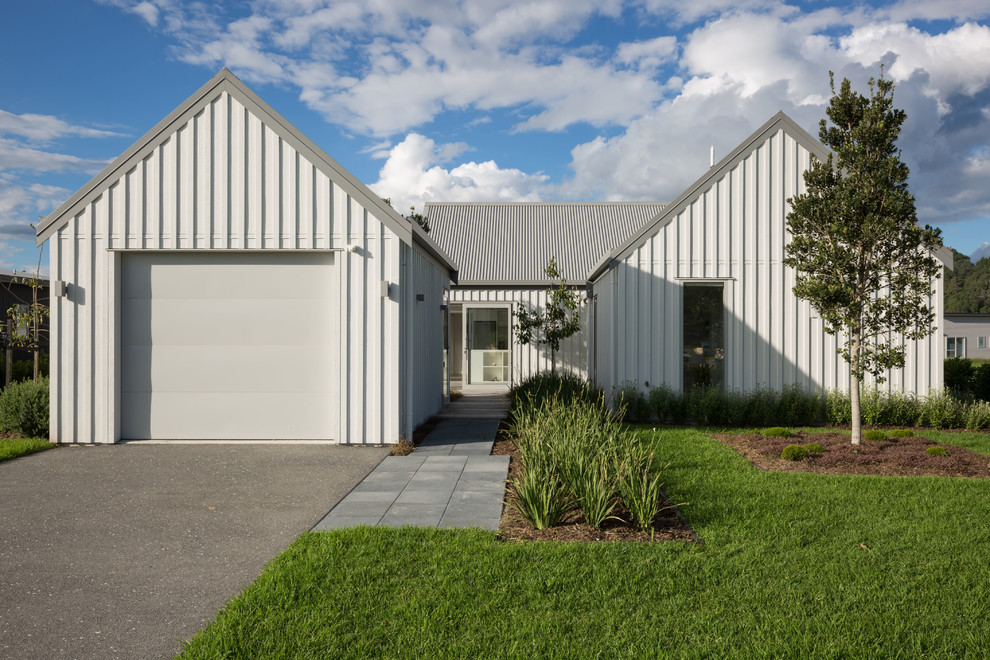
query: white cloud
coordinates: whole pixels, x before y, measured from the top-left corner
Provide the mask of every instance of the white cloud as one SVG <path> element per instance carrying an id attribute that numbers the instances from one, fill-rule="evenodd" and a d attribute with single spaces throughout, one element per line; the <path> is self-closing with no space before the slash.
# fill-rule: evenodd
<path id="1" fill-rule="evenodd" d="M 95 173 L 104 167 L 108 161 L 80 157 L 72 155 L 45 151 L 28 146 L 18 141 L 0 137 L 0 170 L 29 170 L 49 172 L 78 172 Z"/>
<path id="2" fill-rule="evenodd" d="M 663 36 L 650 40 L 624 43 L 620 44 L 616 50 L 616 60 L 627 65 L 634 65 L 638 68 L 657 68 L 661 65 L 673 59 L 676 55 L 677 41 L 676 37 L 668 36 Z"/>
<path id="3" fill-rule="evenodd" d="M 50 115 L 32 114 L 27 113 L 18 115 L 0 109 L 0 134 L 17 135 L 38 142 L 46 143 L 62 137 L 120 137 L 121 133 L 90 128 L 74 125 Z"/>
<path id="4" fill-rule="evenodd" d="M 986 88 L 990 81 L 990 27 L 967 23 L 941 34 L 931 35 L 902 23 L 869 24 L 855 29 L 840 41 L 842 48 L 849 58 L 865 67 L 874 67 L 889 54 L 893 55 L 893 63 L 888 67 L 889 77 L 895 81 L 908 81 L 918 71 L 926 73 L 929 80 L 923 85 L 925 92 L 943 103 L 950 103 L 949 98 L 956 94 L 971 96 Z"/>
<path id="5" fill-rule="evenodd" d="M 380 196 L 390 198 L 393 206 L 402 213 L 407 213 L 411 206 L 421 210 L 425 201 L 539 201 L 546 192 L 548 176 L 540 174 L 529 174 L 516 169 L 502 169 L 493 161 L 463 163 L 451 169 L 445 169 L 439 165 L 463 149 L 463 145 L 438 145 L 434 140 L 412 132 L 392 149 L 379 174 L 379 180 L 369 186 Z"/>

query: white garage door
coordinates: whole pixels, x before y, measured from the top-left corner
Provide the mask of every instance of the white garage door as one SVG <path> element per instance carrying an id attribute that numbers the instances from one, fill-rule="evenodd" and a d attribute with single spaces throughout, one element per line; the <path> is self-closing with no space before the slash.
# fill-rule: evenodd
<path id="1" fill-rule="evenodd" d="M 335 347 L 336 271 L 331 253 L 126 253 L 121 260 L 121 439 L 332 439 L 331 427 L 339 410 L 333 384 L 336 367 Z"/>

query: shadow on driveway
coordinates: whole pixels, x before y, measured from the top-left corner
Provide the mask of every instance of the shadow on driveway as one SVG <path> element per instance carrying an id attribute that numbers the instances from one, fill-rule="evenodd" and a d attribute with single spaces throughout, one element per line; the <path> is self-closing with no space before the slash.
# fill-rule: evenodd
<path id="1" fill-rule="evenodd" d="M 229 600 L 258 576 L 265 565 L 304 532 L 311 528 L 388 453 L 387 449 L 309 445 L 131 445 L 62 447 L 0 464 L 0 658 L 169 658 Z"/>

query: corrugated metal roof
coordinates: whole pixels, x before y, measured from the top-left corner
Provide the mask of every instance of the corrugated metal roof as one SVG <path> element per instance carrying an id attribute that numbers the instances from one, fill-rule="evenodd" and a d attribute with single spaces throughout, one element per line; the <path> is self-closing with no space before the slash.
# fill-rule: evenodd
<path id="1" fill-rule="evenodd" d="M 529 282 L 546 281 L 544 270 L 550 258 L 555 257 L 565 279 L 573 284 L 582 283 L 600 259 L 635 233 L 664 208 L 663 202 L 578 202 L 574 203 L 426 203 L 423 214 L 429 219 L 430 237 L 459 265 L 459 282 L 463 284 L 474 282 Z"/>

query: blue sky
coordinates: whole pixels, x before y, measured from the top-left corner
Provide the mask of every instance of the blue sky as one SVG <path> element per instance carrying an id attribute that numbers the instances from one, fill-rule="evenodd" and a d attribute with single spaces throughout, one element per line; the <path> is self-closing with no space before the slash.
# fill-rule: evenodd
<path id="1" fill-rule="evenodd" d="M 990 5 L 984 0 L 911 0 L 870 4 L 757 0 L 545 0 L 526 2 L 507 0 L 258 0 L 220 3 L 183 0 L 36 0 L 5 3 L 0 37 L 0 268 L 33 269 L 39 257 L 29 224 L 50 212 L 225 65 L 338 161 L 403 212 L 426 201 L 671 200 L 707 169 L 711 145 L 721 157 L 780 109 L 816 135 L 828 96 L 828 70 L 849 78 L 860 91 L 883 63 L 896 86 L 895 103 L 909 113 L 900 143 L 921 221 L 942 227 L 946 244 L 970 255 L 990 240 Z"/>

